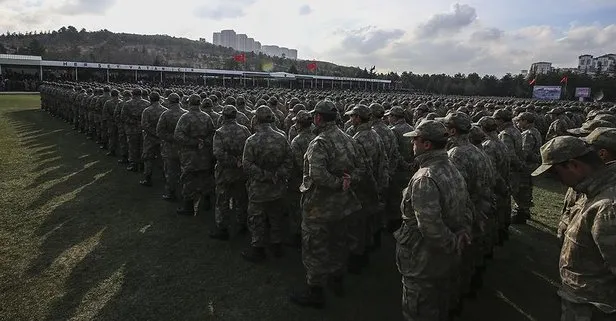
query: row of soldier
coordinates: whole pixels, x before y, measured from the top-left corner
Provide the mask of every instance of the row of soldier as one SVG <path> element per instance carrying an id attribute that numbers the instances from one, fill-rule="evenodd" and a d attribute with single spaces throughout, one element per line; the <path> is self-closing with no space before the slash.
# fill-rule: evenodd
<path id="1" fill-rule="evenodd" d="M 583 134 L 605 122 L 609 113 L 590 112 L 592 118 L 582 126 L 584 110 L 577 106 L 552 106 L 545 115 L 541 113 L 542 107 L 520 104 L 514 108 L 483 101 L 475 104 L 418 99 L 399 103 L 391 96 L 380 105 L 375 96 L 325 99 L 315 103 L 313 97 L 291 98 L 288 92 L 277 96 L 245 99 L 243 95 L 223 94 L 218 89 L 207 95 L 204 89 L 191 88 L 194 94 L 181 96 L 170 91 L 125 90 L 95 89 L 90 95 L 83 89 L 47 84 L 41 88 L 43 107 L 64 118 L 98 141 L 111 157 L 118 153 L 121 163 L 129 162 L 128 170 L 144 172 L 143 185 L 151 185 L 154 160 L 161 156 L 165 178 L 165 199 L 174 200 L 178 188 L 184 203 L 177 213 L 193 215 L 198 202 L 214 192 L 216 226 L 209 236 L 223 240 L 229 239 L 229 220 L 235 211 L 240 233 L 248 227 L 251 233 L 251 247 L 241 255 L 249 261 L 258 262 L 266 258 L 265 245 L 270 244 L 274 257 L 283 255 L 282 244 L 284 240 L 283 207 L 289 212 L 291 241 L 302 244 L 302 256 L 307 275 L 307 287 L 294 293 L 291 300 L 301 305 L 320 307 L 324 304 L 323 286 L 330 285 L 336 295 L 342 295 L 344 269 L 356 274 L 369 264 L 370 249 L 379 248 L 382 229 L 396 230 L 398 267 L 403 277 L 403 310 L 407 319 L 414 320 L 421 314 L 440 316 L 436 320 L 459 312 L 463 295 L 471 295 L 481 284 L 482 273 L 495 245 L 502 244 L 508 237 L 509 223 L 524 223 L 529 219 L 532 202 L 531 172 L 541 163 L 539 149 L 544 138 L 566 134 L 567 130 Z M 422 243 L 422 239 L 449 249 L 444 257 Z M 432 300 L 419 309 L 416 299 L 419 294 Z M 424 210 L 426 217 L 417 217 Z"/>

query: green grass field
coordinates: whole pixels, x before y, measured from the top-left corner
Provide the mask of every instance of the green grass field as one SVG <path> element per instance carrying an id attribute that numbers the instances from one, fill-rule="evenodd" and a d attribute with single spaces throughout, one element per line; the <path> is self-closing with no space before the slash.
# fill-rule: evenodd
<path id="1" fill-rule="evenodd" d="M 213 224 L 213 213 L 201 211 L 197 217 L 179 217 L 174 214 L 175 205 L 159 199 L 162 192 L 160 175 L 155 175 L 155 188 L 145 188 L 138 185 L 139 175 L 128 172 L 64 122 L 40 110 L 38 95 L 1 95 L 0 104 L 0 320 L 302 320 L 400 320 L 400 278 L 395 268 L 392 237 L 386 237 L 384 248 L 372 258 L 372 267 L 361 276 L 347 277 L 347 297 L 341 300 L 328 294 L 328 307 L 322 311 L 297 308 L 286 301 L 290 287 L 303 283 L 304 274 L 299 253 L 288 250 L 284 259 L 269 258 L 264 265 L 251 265 L 241 259 L 240 252 L 248 243 L 248 237 L 235 238 L 229 243 L 214 242 L 206 236 Z M 563 189 L 553 182 L 541 181 L 535 191 L 535 220 L 529 226 L 512 226 L 512 238 L 504 248 L 499 248 L 489 266 L 483 288 L 476 300 L 468 301 L 461 319 L 469 321 L 558 320 L 560 304 L 555 292 L 559 282 L 557 270 L 559 248 L 554 233 L 558 220 Z"/>

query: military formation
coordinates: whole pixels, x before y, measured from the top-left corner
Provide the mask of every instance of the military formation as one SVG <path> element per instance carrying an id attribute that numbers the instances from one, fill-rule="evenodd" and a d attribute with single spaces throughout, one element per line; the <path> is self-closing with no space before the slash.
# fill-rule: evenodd
<path id="1" fill-rule="evenodd" d="M 238 89 L 196 86 L 165 88 L 141 88 L 130 85 L 86 83 L 43 83 L 40 88 L 42 109 L 68 122 L 129 170 L 140 174 L 139 185 L 164 184 L 163 200 L 181 202 L 176 214 L 194 216 L 202 209 L 214 208 L 215 226 L 208 236 L 225 242 L 234 235 L 250 233 L 250 243 L 241 254 L 245 260 L 254 263 L 284 256 L 284 245 L 300 248 L 306 273 L 305 285 L 293 290 L 290 301 L 301 306 L 324 308 L 328 289 L 336 296 L 345 296 L 345 274 L 365 274 L 372 253 L 381 248 L 381 238 L 392 232 L 396 242 L 395 260 L 402 279 L 402 314 L 405 320 L 450 320 L 460 314 L 465 298 L 473 297 L 482 285 L 483 274 L 495 248 L 509 240 L 510 224 L 525 224 L 533 218 L 533 177 L 546 174 L 568 186 L 558 232 L 563 245 L 560 260 L 562 320 L 616 320 L 616 106 L 604 103 L 546 102 L 518 99 L 412 95 L 408 94 L 267 89 Z"/>

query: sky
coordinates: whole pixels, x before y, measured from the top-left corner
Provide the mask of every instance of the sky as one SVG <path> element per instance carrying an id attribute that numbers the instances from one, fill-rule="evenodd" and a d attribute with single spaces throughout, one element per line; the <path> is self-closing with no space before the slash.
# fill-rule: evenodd
<path id="1" fill-rule="evenodd" d="M 518 73 L 536 61 L 548 61 L 559 67 L 577 67 L 577 57 L 582 54 L 600 55 L 616 52 L 616 0 L 475 0 L 459 1 L 433 0 L 429 1 L 407 0 L 177 0 L 169 1 L 117 0 L 0 0 L 0 32 L 55 30 L 68 25 L 89 30 L 107 29 L 111 31 L 144 34 L 162 34 L 193 39 L 204 38 L 211 42 L 213 32 L 228 28 L 249 35 L 264 44 L 272 44 L 298 49 L 299 59 L 330 61 L 337 64 L 370 68 L 374 65 L 379 72 L 444 73 L 448 74 L 463 73 L 495 74 Z"/>

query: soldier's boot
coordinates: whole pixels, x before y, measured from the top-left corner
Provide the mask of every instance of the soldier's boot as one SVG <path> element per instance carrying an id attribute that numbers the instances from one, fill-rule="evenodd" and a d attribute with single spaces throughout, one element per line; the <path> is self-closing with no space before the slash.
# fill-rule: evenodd
<path id="1" fill-rule="evenodd" d="M 343 276 L 339 275 L 341 276 L 334 276 L 329 279 L 328 286 L 337 297 L 344 297 L 346 293 L 344 285 L 344 280 Z"/>
<path id="2" fill-rule="evenodd" d="M 266 255 L 265 248 L 263 247 L 257 247 L 251 246 L 250 248 L 246 250 L 241 253 L 243 259 L 250 262 L 254 263 L 258 263 L 262 262 L 266 259 Z"/>
<path id="3" fill-rule="evenodd" d="M 176 211 L 178 215 L 193 216 L 195 215 L 194 207 L 194 203 L 193 200 L 184 200 L 184 201 L 181 207 L 176 210 Z"/>
<path id="4" fill-rule="evenodd" d="M 126 156 L 121 156 L 123 157 L 116 162 L 120 165 L 125 165 L 129 163 L 129 162 Z"/>
<path id="5" fill-rule="evenodd" d="M 284 253 L 283 248 L 281 243 L 276 243 L 271 245 L 272 252 L 275 258 L 280 258 L 284 256 Z"/>
<path id="6" fill-rule="evenodd" d="M 293 303 L 303 307 L 310 307 L 319 309 L 323 308 L 325 304 L 325 300 L 323 291 L 323 287 L 310 286 L 304 289 L 295 291 L 290 295 L 290 301 Z"/>
<path id="7" fill-rule="evenodd" d="M 354 254 L 350 254 L 348 260 L 347 269 L 350 274 L 354 274 L 357 275 L 361 274 L 362 267 L 361 266 L 361 256 L 359 255 Z"/>
<path id="8" fill-rule="evenodd" d="M 103 142 L 99 148 L 105 150 L 109 149 L 108 148 L 107 145 L 108 144 Z"/>
<path id="9" fill-rule="evenodd" d="M 131 162 L 130 162 L 127 168 L 126 167 L 127 171 L 136 172 L 138 171 L 138 167 L 137 163 Z"/>
<path id="10" fill-rule="evenodd" d="M 209 233 L 209 237 L 213 239 L 225 241 L 228 241 L 230 237 L 229 234 L 228 229 L 226 228 L 218 228 L 217 226 L 217 228 L 213 230 Z"/>
<path id="11" fill-rule="evenodd" d="M 176 199 L 175 193 L 174 191 L 170 191 L 162 195 L 162 199 L 168 201 L 175 201 Z"/>
<path id="12" fill-rule="evenodd" d="M 152 185 L 151 175 L 146 175 L 143 180 L 142 180 L 139 182 L 142 186 L 151 187 Z"/>

